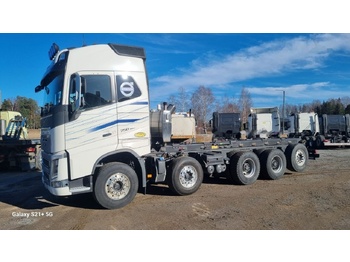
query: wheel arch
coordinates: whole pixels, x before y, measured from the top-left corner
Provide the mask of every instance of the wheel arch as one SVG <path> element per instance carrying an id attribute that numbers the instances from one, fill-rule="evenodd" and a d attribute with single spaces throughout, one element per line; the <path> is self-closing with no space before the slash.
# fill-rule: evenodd
<path id="1" fill-rule="evenodd" d="M 106 154 L 100 157 L 96 162 L 93 167 L 92 174 L 95 174 L 98 169 L 102 166 L 108 163 L 115 162 L 119 162 L 124 163 L 132 167 L 135 171 L 142 186 L 142 187 L 146 187 L 146 170 L 145 168 L 144 159 L 142 158 L 136 153 L 132 150 L 128 150 L 123 149 L 125 150 L 119 150 L 112 152 Z"/>

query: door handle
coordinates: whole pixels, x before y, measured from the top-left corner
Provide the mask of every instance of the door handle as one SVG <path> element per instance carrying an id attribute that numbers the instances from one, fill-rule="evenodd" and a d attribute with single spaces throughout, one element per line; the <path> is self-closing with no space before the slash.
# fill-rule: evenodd
<path id="1" fill-rule="evenodd" d="M 112 135 L 111 133 L 107 133 L 105 134 L 101 135 L 104 137 L 106 137 Z"/>

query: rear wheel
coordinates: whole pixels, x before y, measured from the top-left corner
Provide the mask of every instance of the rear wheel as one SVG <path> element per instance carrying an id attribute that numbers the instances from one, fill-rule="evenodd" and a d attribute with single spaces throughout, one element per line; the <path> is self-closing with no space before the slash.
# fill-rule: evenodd
<path id="1" fill-rule="evenodd" d="M 120 208 L 130 203 L 134 198 L 138 190 L 138 178 L 136 173 L 131 167 L 126 164 L 117 162 L 113 162 L 105 165 L 101 168 L 97 176 L 94 187 L 94 196 L 97 202 L 103 207 L 109 209 L 115 209 Z"/>
<path id="2" fill-rule="evenodd" d="M 196 192 L 199 188 L 203 180 L 203 171 L 202 167 L 199 162 L 195 159 L 191 157 L 181 157 L 173 160 L 172 165 L 171 175 L 168 179 L 168 184 L 170 189 L 175 193 L 179 195 L 188 195 Z"/>
<path id="3" fill-rule="evenodd" d="M 294 145 L 289 145 L 286 149 L 285 156 L 286 154 L 287 164 L 287 168 L 292 171 L 299 172 L 303 172 L 305 169 L 307 165 L 308 161 L 308 151 L 304 144 L 299 143 Z"/>
<path id="4" fill-rule="evenodd" d="M 269 179 L 275 180 L 278 179 L 283 176 L 286 170 L 286 158 L 284 154 L 281 150 L 277 149 L 270 149 L 272 150 L 267 150 L 263 152 L 260 156 L 261 172 L 262 177 Z"/>
<path id="5" fill-rule="evenodd" d="M 260 173 L 260 164 L 259 159 L 255 153 L 250 151 L 248 152 L 239 152 L 235 154 L 231 157 L 230 170 L 228 177 L 231 181 L 237 184 L 246 185 L 253 184 L 257 179 Z"/>

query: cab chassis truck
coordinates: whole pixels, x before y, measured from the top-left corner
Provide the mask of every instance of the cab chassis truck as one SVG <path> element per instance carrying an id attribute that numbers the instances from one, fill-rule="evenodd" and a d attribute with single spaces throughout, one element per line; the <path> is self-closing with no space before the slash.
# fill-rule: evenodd
<path id="1" fill-rule="evenodd" d="M 350 114 L 340 115 L 334 115 L 324 114 L 319 116 L 315 113 L 296 113 L 289 116 L 290 124 L 290 128 L 288 129 L 290 137 L 299 137 L 306 142 L 305 144 L 316 149 L 331 147 L 343 147 L 350 146 Z"/>
<path id="2" fill-rule="evenodd" d="M 319 117 L 320 131 L 322 135 L 323 139 L 323 147 L 343 147 L 350 146 L 350 114 L 340 115 L 334 115 L 324 114 Z"/>
<path id="3" fill-rule="evenodd" d="M 21 116 L 20 112 L 8 111 L 1 111 L 2 115 L 9 115 L 14 116 L 13 118 L 3 119 L 0 120 L 1 127 L 0 130 L 0 171 L 4 170 L 13 169 L 19 169 L 22 171 L 36 170 L 41 170 L 41 154 L 40 139 L 27 139 L 25 129 L 27 119 Z"/>
<path id="4" fill-rule="evenodd" d="M 104 44 L 59 50 L 57 45 L 53 44 L 49 52 L 51 63 L 35 91 L 44 93 L 44 103 L 41 112 L 42 182 L 53 195 L 62 196 L 92 192 L 95 199 L 102 207 L 109 209 L 121 208 L 131 202 L 139 191 L 146 193 L 147 183 L 164 183 L 178 195 L 188 195 L 198 191 L 204 175 L 223 175 L 234 183 L 244 185 L 253 184 L 260 175 L 273 179 L 279 179 L 285 172 L 286 168 L 299 172 L 303 172 L 307 165 L 310 152 L 298 139 L 259 139 L 241 140 L 237 139 L 223 140 L 210 143 L 171 143 L 171 116 L 176 106 L 164 104 L 159 106 L 157 110 L 150 110 L 148 81 L 145 65 L 146 56 L 143 48 L 113 44 Z M 311 152 L 315 158 L 318 152 Z"/>

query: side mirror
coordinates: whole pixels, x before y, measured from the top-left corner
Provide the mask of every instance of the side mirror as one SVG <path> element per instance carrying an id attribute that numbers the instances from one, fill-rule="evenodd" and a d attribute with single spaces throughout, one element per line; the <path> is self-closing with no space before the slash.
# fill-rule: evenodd
<path id="1" fill-rule="evenodd" d="M 36 88 L 35 86 L 35 93 L 37 93 L 44 89 L 44 87 L 40 85 L 39 84 Z"/>
<path id="2" fill-rule="evenodd" d="M 81 94 L 81 79 L 80 75 L 76 73 L 71 76 L 70 82 L 69 101 L 69 109 L 70 119 L 76 119 L 79 114 L 78 112 L 80 107 L 81 107 L 82 101 L 83 100 Z"/>

